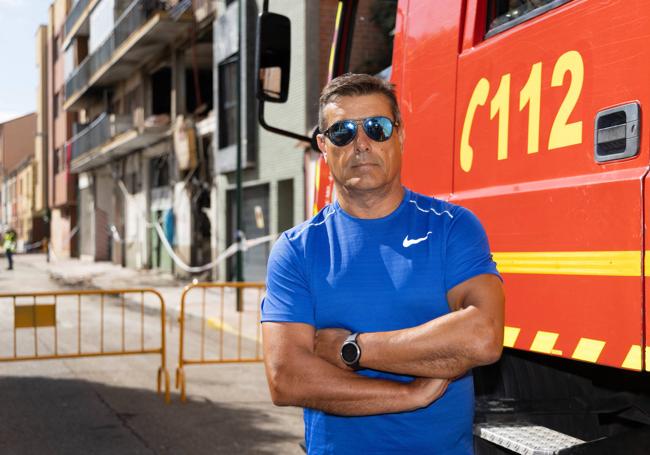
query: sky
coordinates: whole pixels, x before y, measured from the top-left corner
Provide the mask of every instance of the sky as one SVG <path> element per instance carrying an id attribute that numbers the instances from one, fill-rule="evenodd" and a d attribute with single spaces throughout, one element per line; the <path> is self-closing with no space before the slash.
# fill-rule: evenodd
<path id="1" fill-rule="evenodd" d="M 0 122 L 35 111 L 36 107 L 36 100 L 37 79 L 35 55 L 35 37 L 38 24 L 47 25 L 48 8 L 52 0 L 0 0 Z"/>

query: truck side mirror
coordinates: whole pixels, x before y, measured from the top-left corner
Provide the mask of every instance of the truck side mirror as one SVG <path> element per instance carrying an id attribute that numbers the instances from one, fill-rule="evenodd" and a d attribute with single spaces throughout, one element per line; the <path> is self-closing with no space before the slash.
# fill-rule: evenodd
<path id="1" fill-rule="evenodd" d="M 258 100 L 271 102 L 282 103 L 286 102 L 288 98 L 290 67 L 291 22 L 286 16 L 268 12 L 263 12 L 258 16 L 256 54 L 256 72 L 258 80 L 256 87 L 256 96 Z"/>

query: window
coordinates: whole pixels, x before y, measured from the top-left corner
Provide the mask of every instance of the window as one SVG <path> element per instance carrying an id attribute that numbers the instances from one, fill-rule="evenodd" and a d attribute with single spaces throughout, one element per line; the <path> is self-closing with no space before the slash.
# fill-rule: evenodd
<path id="1" fill-rule="evenodd" d="M 53 117 L 54 119 L 58 118 L 59 114 L 59 113 L 60 91 L 54 94 L 53 101 Z"/>
<path id="2" fill-rule="evenodd" d="M 392 62 L 394 32 L 397 10 L 397 0 L 359 0 L 352 39 L 352 46 L 350 54 L 349 68 L 352 72 L 373 74 L 386 79 L 390 79 L 390 69 Z"/>
<path id="3" fill-rule="evenodd" d="M 53 169 L 55 173 L 60 173 L 66 171 L 66 166 L 67 162 L 66 155 L 66 145 L 55 149 L 53 156 Z"/>
<path id="4" fill-rule="evenodd" d="M 55 64 L 58 60 L 59 46 L 59 36 L 57 35 L 53 37 L 52 42 L 52 55 L 53 61 Z"/>
<path id="5" fill-rule="evenodd" d="M 489 0 L 487 11 L 486 38 L 503 31 L 567 2 L 571 0 Z"/>
<path id="6" fill-rule="evenodd" d="M 58 173 L 59 165 L 59 148 L 55 149 L 52 158 L 53 158 L 52 163 L 52 168 L 55 174 Z"/>
<path id="7" fill-rule="evenodd" d="M 152 158 L 150 162 L 151 187 L 154 188 L 168 186 L 170 182 L 169 175 L 169 168 L 167 156 L 163 156 Z"/>
<path id="8" fill-rule="evenodd" d="M 152 104 L 152 115 L 170 114 L 171 110 L 171 69 L 168 67 L 163 67 L 151 75 L 150 96 Z"/>
<path id="9" fill-rule="evenodd" d="M 66 171 L 67 161 L 66 152 L 66 148 L 65 146 L 57 149 L 58 159 L 57 158 L 58 166 L 58 171 L 59 173 L 64 172 Z"/>
<path id="10" fill-rule="evenodd" d="M 237 120 L 238 88 L 238 54 L 234 54 L 219 65 L 218 73 L 219 81 L 219 148 L 224 148 L 236 144 L 237 138 Z"/>

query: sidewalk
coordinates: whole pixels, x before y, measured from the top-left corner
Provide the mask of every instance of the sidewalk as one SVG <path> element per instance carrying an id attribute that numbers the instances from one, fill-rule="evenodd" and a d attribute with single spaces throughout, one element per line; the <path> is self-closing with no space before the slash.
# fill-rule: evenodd
<path id="1" fill-rule="evenodd" d="M 164 298 L 168 315 L 174 318 L 178 317 L 180 310 L 180 301 L 183 289 L 186 285 L 192 282 L 188 280 L 179 280 L 168 273 L 164 273 L 156 270 L 137 270 L 123 267 L 111 262 L 94 262 L 77 259 L 57 259 L 48 263 L 44 254 L 26 254 L 17 256 L 17 260 L 25 262 L 34 267 L 47 273 L 51 279 L 63 286 L 80 289 L 151 288 L 156 289 Z"/>
<path id="2" fill-rule="evenodd" d="M 169 331 L 177 327 L 180 315 L 183 290 L 192 281 L 176 279 L 173 275 L 155 270 L 138 270 L 123 267 L 110 262 L 94 262 L 77 259 L 58 259 L 47 262 L 44 254 L 22 254 L 16 259 L 48 274 L 51 280 L 61 286 L 77 289 L 102 289 L 153 288 L 161 294 L 165 303 Z M 201 306 L 202 289 L 196 289 L 188 293 L 185 306 L 186 330 L 198 330 L 202 321 L 212 328 L 237 336 L 254 343 L 259 341 L 258 312 L 261 301 L 261 293 L 254 289 L 247 290 L 244 296 L 245 307 L 243 314 L 237 311 L 234 289 L 229 289 L 224 293 L 225 303 L 222 314 L 219 303 L 221 298 L 221 289 L 214 288 L 205 290 L 205 308 Z M 159 310 L 154 300 L 145 299 L 144 304 L 154 310 Z"/>
<path id="3" fill-rule="evenodd" d="M 155 379 L 160 360 L 157 356 L 115 356 L 12 362 L 1 363 L 0 392 L 8 399 L 0 412 L 0 420 L 7 423 L 0 430 L 0 453 L 138 454 L 143 453 L 178 454 L 302 454 L 298 444 L 305 436 L 300 409 L 273 406 L 270 398 L 262 362 L 188 366 L 186 370 L 188 402 L 180 403 L 178 392 L 174 385 L 174 373 L 178 362 L 179 334 L 177 318 L 182 290 L 187 283 L 157 272 L 126 269 L 110 263 L 94 263 L 71 259 L 47 263 L 44 255 L 17 255 L 14 271 L 0 270 L 0 288 L 6 293 L 37 292 L 64 288 L 89 289 L 134 288 L 153 287 L 162 294 L 167 304 L 167 365 L 172 381 L 172 403 L 168 405 L 155 393 Z M 226 293 L 226 319 L 222 325 L 223 331 L 256 325 L 256 310 L 245 311 L 245 324 L 239 325 L 229 315 L 239 316 L 234 307 L 234 292 Z M 74 321 L 61 313 L 58 352 L 73 352 L 77 345 Z M 186 331 L 186 352 L 191 355 L 202 350 L 200 320 L 191 313 Z M 206 359 L 218 352 L 215 342 L 220 334 L 208 319 L 206 326 Z M 119 313 L 112 311 L 101 323 L 109 344 L 115 339 L 109 336 L 119 318 Z M 39 339 L 39 353 L 52 351 L 52 339 L 46 330 Z M 31 331 L 27 329 L 19 341 L 19 350 L 31 351 Z M 127 324 L 127 345 L 140 336 L 136 325 Z M 217 306 L 220 291 L 212 291 L 205 296 L 212 307 Z M 227 335 L 222 339 L 227 351 L 237 346 L 236 338 Z M 2 342 L 8 338 L 5 348 L 11 350 L 11 332 L 6 330 Z M 143 316 L 156 327 L 156 311 Z M 13 323 L 12 315 L 1 321 L 9 329 Z M 241 346 L 245 350 L 256 345 L 245 339 Z M 127 316 L 140 318 L 139 310 L 134 313 L 127 307 Z M 200 301 L 200 291 L 187 301 Z M 98 318 L 86 318 L 91 324 L 100 322 Z M 251 295 L 251 307 L 257 300 L 257 295 Z M 85 334 L 92 339 L 93 334 L 86 329 Z"/>

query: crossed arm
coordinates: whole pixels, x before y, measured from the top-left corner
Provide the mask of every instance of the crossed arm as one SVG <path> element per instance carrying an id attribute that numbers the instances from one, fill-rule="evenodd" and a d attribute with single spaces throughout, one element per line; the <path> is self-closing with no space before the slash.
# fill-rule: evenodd
<path id="1" fill-rule="evenodd" d="M 358 339 L 362 352 L 360 363 L 364 368 L 417 376 L 416 381 L 406 384 L 388 380 L 366 378 L 355 373 L 342 363 L 339 354 L 341 345 L 349 332 L 341 329 L 322 329 L 317 332 L 311 325 L 296 323 L 263 323 L 266 372 L 272 398 L 276 405 L 288 405 L 319 409 L 329 413 L 344 415 L 364 415 L 407 411 L 426 406 L 441 396 L 450 380 L 461 375 L 473 367 L 488 364 L 498 360 L 502 350 L 504 298 L 500 280 L 495 276 L 486 274 L 473 277 L 448 291 L 447 298 L 452 311 L 448 314 L 412 328 L 386 332 L 363 333 Z"/>

